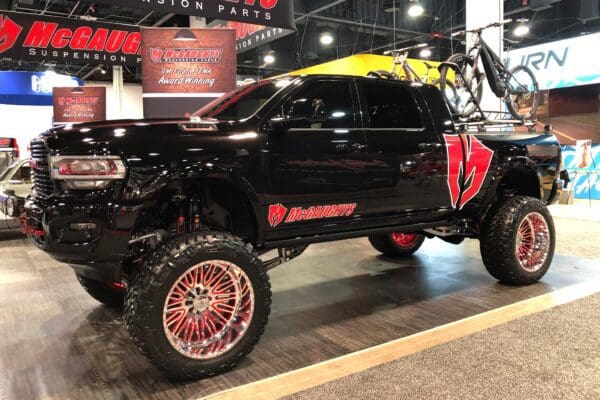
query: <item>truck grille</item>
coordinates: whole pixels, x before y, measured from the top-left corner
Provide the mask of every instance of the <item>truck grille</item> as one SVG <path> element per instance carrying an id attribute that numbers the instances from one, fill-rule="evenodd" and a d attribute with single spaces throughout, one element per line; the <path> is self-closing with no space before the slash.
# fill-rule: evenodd
<path id="1" fill-rule="evenodd" d="M 51 179 L 48 160 L 48 149 L 44 141 L 39 139 L 36 139 L 31 142 L 31 154 L 33 162 L 32 174 L 33 184 L 33 196 L 40 199 L 46 199 L 54 193 L 55 187 Z"/>

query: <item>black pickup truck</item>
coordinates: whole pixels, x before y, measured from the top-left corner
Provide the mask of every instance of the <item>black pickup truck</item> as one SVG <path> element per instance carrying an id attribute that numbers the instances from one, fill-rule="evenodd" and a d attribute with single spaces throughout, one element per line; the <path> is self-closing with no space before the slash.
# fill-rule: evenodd
<path id="1" fill-rule="evenodd" d="M 428 85 L 346 76 L 310 76 L 268 80 L 245 86 L 209 104 L 188 120 L 115 121 L 62 127 L 50 130 L 31 143 L 34 189 L 27 202 L 24 228 L 33 242 L 55 258 L 71 265 L 83 287 L 95 298 L 108 305 L 123 306 L 127 327 L 138 348 L 158 367 L 176 379 L 206 377 L 227 370 L 241 361 L 252 349 L 265 329 L 272 300 L 267 270 L 301 254 L 309 244 L 367 236 L 375 249 L 389 257 L 409 256 L 419 249 L 425 238 L 437 238 L 457 244 L 466 238 L 480 239 L 483 263 L 492 276 L 505 283 L 518 285 L 535 283 L 547 272 L 554 253 L 555 237 L 553 221 L 546 207 L 562 190 L 557 183 L 561 154 L 557 140 L 551 133 L 460 133 L 438 89 Z M 263 260 L 271 249 L 277 252 L 274 258 Z"/>

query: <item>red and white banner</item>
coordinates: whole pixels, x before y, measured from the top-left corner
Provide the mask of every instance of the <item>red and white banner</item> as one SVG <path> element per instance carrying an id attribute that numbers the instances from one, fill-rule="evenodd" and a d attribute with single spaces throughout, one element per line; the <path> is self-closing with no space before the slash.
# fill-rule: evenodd
<path id="1" fill-rule="evenodd" d="M 53 61 L 64 63 L 71 62 L 117 65 L 138 65 L 141 61 L 140 52 L 141 38 L 139 27 L 126 25 L 109 24 L 80 20 L 19 13 L 0 10 L 0 57 L 5 58 Z"/>
<path id="2" fill-rule="evenodd" d="M 170 117 L 183 117 L 194 112 L 204 105 L 236 87 L 236 64 L 235 39 L 234 30 L 163 28 L 143 28 L 142 33 L 143 46 L 142 55 L 145 61 L 142 66 L 142 74 L 144 105 L 144 113 L 147 118 Z"/>
<path id="3" fill-rule="evenodd" d="M 54 124 L 78 123 L 98 121 L 102 121 L 106 120 L 106 87 L 65 87 L 61 88 L 55 87 L 53 90 L 53 100 Z"/>

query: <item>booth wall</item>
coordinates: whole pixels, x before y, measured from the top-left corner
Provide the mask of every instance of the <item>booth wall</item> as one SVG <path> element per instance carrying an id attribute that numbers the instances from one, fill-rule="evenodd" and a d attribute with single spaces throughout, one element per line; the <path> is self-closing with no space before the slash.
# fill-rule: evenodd
<path id="1" fill-rule="evenodd" d="M 133 84 L 124 84 L 123 95 L 123 105 L 120 114 L 114 100 L 113 86 L 111 82 L 93 82 L 85 82 L 85 86 L 106 87 L 107 93 L 107 119 L 139 119 L 143 118 L 143 109 L 142 86 Z"/>

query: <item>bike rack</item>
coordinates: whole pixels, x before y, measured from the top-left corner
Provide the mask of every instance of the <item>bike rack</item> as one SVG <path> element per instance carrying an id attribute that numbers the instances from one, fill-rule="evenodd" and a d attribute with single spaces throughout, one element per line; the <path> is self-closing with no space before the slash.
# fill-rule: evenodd
<path id="1" fill-rule="evenodd" d="M 480 132 L 484 132 L 488 129 L 499 129 L 512 128 L 522 126 L 527 127 L 529 132 L 535 132 L 537 123 L 536 119 L 530 120 L 521 119 L 523 120 L 514 119 L 510 113 L 503 111 L 487 111 L 482 109 L 479 103 L 475 101 L 475 95 L 470 87 L 467 87 L 469 94 L 473 100 L 477 109 L 470 118 L 461 118 L 455 115 L 455 123 L 460 131 L 464 132 L 475 127 Z M 455 63 L 445 63 L 451 68 L 465 81 L 466 80 L 462 72 Z"/>

